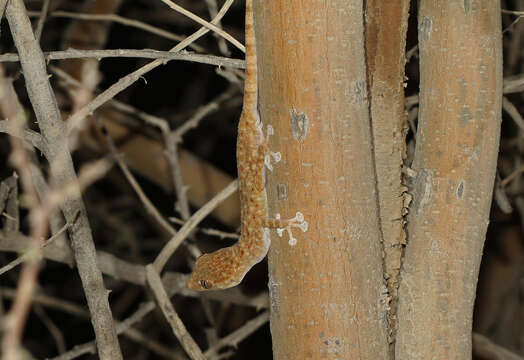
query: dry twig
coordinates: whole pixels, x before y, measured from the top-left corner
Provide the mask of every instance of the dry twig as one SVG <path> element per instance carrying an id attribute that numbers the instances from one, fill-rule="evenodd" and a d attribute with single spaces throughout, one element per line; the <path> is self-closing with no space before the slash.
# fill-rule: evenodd
<path id="1" fill-rule="evenodd" d="M 245 61 L 238 59 L 234 59 L 205 54 L 198 54 L 181 51 L 179 52 L 163 51 L 148 49 L 139 50 L 133 49 L 87 50 L 67 49 L 69 50 L 60 51 L 44 52 L 45 61 L 69 59 L 82 59 L 125 58 L 127 57 L 134 58 L 157 59 L 165 61 L 180 60 L 205 64 L 215 65 L 221 67 L 237 68 L 241 69 L 245 68 Z M 0 55 L 0 62 L 19 62 L 19 54 L 7 53 Z"/>
<path id="2" fill-rule="evenodd" d="M 114 22 L 123 25 L 140 29 L 165 38 L 176 41 L 180 41 L 184 39 L 184 37 L 153 26 L 137 20 L 130 19 L 114 14 L 88 14 L 63 11 L 53 11 L 47 15 L 51 17 L 76 19 L 96 21 L 105 21 Z M 190 47 L 196 51 L 203 52 L 204 48 L 195 44 L 191 44 Z M 40 12 L 29 11 L 28 14 L 31 17 L 41 16 Z"/>
<path id="3" fill-rule="evenodd" d="M 206 216 L 225 199 L 234 193 L 238 188 L 238 183 L 236 180 L 231 183 L 206 204 L 197 211 L 191 217 L 178 232 L 164 247 L 153 263 L 157 272 L 161 271 L 171 256 L 182 242 L 191 232 L 205 216 Z"/>
<path id="4" fill-rule="evenodd" d="M 191 359 L 196 360 L 205 360 L 206 358 L 196 343 L 186 329 L 175 310 L 173 306 L 158 274 L 152 264 L 146 266 L 146 275 L 147 281 L 154 295 L 158 305 L 172 329 L 174 334 L 177 338 L 184 349 Z"/>

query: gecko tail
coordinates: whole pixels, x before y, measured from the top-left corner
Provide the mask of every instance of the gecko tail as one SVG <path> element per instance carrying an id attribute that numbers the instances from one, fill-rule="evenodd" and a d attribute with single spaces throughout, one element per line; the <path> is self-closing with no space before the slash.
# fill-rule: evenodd
<path id="1" fill-rule="evenodd" d="M 253 0 L 246 0 L 245 34 L 245 44 L 246 48 L 245 57 L 246 70 L 245 77 L 244 98 L 243 107 L 244 111 L 257 111 L 258 93 L 257 68 L 257 62 L 256 43 L 254 25 Z"/>

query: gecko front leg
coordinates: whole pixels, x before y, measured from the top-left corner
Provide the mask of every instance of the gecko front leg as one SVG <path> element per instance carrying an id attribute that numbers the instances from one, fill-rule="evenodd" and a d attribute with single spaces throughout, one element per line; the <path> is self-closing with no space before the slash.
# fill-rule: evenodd
<path id="1" fill-rule="evenodd" d="M 293 237 L 292 230 L 293 227 L 298 228 L 305 232 L 308 230 L 309 223 L 305 220 L 303 215 L 301 212 L 297 212 L 294 218 L 284 220 L 280 218 L 280 214 L 277 212 L 275 219 L 268 218 L 263 221 L 263 227 L 276 229 L 279 236 L 282 237 L 285 230 L 288 233 L 289 237 L 288 245 L 292 246 L 296 245 L 297 239 Z"/>

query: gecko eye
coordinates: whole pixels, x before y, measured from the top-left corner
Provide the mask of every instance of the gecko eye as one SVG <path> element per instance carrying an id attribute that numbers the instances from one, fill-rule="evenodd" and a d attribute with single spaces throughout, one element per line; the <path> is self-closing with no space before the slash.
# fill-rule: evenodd
<path id="1" fill-rule="evenodd" d="M 207 280 L 200 280 L 199 282 L 201 286 L 205 289 L 211 289 L 212 287 L 213 286 L 211 281 Z"/>

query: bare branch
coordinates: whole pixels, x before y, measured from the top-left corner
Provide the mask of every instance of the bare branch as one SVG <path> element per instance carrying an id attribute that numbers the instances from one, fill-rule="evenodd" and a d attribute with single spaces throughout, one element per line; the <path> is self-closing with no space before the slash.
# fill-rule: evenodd
<path id="1" fill-rule="evenodd" d="M 251 320 L 247 321 L 245 325 L 240 328 L 232 333 L 221 339 L 215 344 L 205 352 L 205 356 L 209 359 L 213 359 L 214 360 L 218 359 L 218 351 L 227 346 L 231 346 L 236 348 L 239 343 L 269 321 L 269 313 L 270 312 L 266 311 Z"/>
<path id="2" fill-rule="evenodd" d="M 23 139 L 26 143 L 30 144 L 39 150 L 45 155 L 46 155 L 48 151 L 46 142 L 44 138 L 38 133 L 32 130 L 25 129 L 23 135 Z M 7 133 L 12 136 L 16 136 L 19 134 L 15 134 L 10 131 L 9 120 L 0 120 L 0 132 Z"/>
<path id="3" fill-rule="evenodd" d="M 238 188 L 238 183 L 236 180 L 232 182 L 205 205 L 192 215 L 190 219 L 180 228 L 178 232 L 164 247 L 154 262 L 155 270 L 161 271 L 171 256 L 182 242 L 204 217 L 206 217 L 217 206 L 225 199 L 234 193 Z"/>
<path id="4" fill-rule="evenodd" d="M 6 265 L 0 268 L 0 275 L 12 269 L 23 262 L 34 257 L 38 255 L 41 250 L 48 245 L 58 237 L 61 233 L 67 229 L 68 225 L 66 224 L 61 230 L 40 245 L 39 249 L 31 249 L 26 253 L 20 256 Z"/>
<path id="5" fill-rule="evenodd" d="M 90 14 L 62 11 L 54 11 L 49 14 L 50 17 L 66 18 L 96 21 L 108 21 L 117 23 L 123 25 L 137 28 L 168 39 L 178 41 L 182 41 L 184 37 L 153 26 L 137 20 L 130 19 L 114 14 Z M 195 44 L 188 45 L 196 51 L 203 52 L 204 48 Z M 41 16 L 41 12 L 28 11 L 28 15 L 31 17 Z"/>
<path id="6" fill-rule="evenodd" d="M 212 23 L 206 21 L 182 7 L 176 4 L 170 0 L 160 0 L 171 8 L 176 11 L 186 16 L 209 29 L 213 31 L 221 36 L 243 52 L 245 52 L 245 48 L 240 42 L 224 31 Z"/>
<path id="7" fill-rule="evenodd" d="M 172 329 L 175 336 L 176 336 L 180 343 L 191 359 L 198 360 L 205 360 L 206 358 L 196 343 L 186 329 L 175 310 L 164 288 L 161 280 L 153 265 L 151 264 L 146 267 L 146 276 L 148 283 L 152 290 L 158 304 L 158 305 Z"/>
<path id="8" fill-rule="evenodd" d="M 472 339 L 473 341 L 473 354 L 480 357 L 485 359 L 500 360 L 523 360 L 522 357 L 506 349 L 501 346 L 496 344 L 486 337 L 478 333 L 473 333 Z"/>
<path id="9" fill-rule="evenodd" d="M 243 60 L 204 54 L 187 53 L 183 51 L 179 52 L 163 51 L 147 49 L 142 50 L 128 49 L 100 50 L 87 50 L 67 49 L 69 50 L 59 51 L 45 52 L 44 56 L 47 61 L 68 59 L 85 58 L 103 59 L 104 58 L 124 58 L 128 57 L 133 58 L 161 59 L 165 61 L 179 60 L 214 65 L 224 67 L 237 68 L 241 69 L 245 68 L 245 64 Z M 18 62 L 19 58 L 18 54 L 10 53 L 0 55 L 0 62 Z"/>

